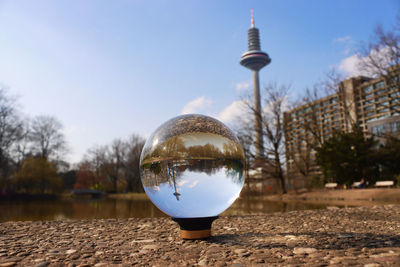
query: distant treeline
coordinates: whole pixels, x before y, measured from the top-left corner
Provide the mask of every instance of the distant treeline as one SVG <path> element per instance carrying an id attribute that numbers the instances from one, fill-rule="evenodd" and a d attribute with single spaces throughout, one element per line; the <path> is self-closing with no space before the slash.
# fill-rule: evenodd
<path id="1" fill-rule="evenodd" d="M 15 98 L 11 97 L 5 88 L 0 87 L 0 196 L 19 194 L 19 195 L 46 194 L 57 194 L 75 188 L 91 188 L 109 192 L 142 192 L 139 170 L 139 161 L 141 150 L 144 144 L 144 139 L 134 134 L 125 140 L 116 138 L 110 145 L 99 146 L 89 149 L 81 162 L 72 168 L 64 159 L 69 149 L 63 131 L 63 126 L 59 120 L 51 116 L 37 116 L 33 118 L 29 118 L 22 116 Z"/>

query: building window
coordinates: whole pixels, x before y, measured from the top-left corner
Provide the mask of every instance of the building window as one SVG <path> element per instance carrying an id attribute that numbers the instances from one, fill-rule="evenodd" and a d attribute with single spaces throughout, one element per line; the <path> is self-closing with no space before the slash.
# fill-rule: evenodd
<path id="1" fill-rule="evenodd" d="M 385 85 L 384 81 L 380 81 L 382 82 L 377 82 L 379 83 L 374 84 L 375 89 L 378 89 L 386 87 L 385 86 Z"/>
<path id="2" fill-rule="evenodd" d="M 380 91 L 376 91 L 375 94 L 378 95 L 384 94 L 386 91 L 387 90 L 378 90 Z"/>
<path id="3" fill-rule="evenodd" d="M 388 84 L 393 84 L 398 82 L 398 76 L 396 76 L 391 78 L 390 78 L 388 82 Z"/>
<path id="4" fill-rule="evenodd" d="M 337 103 L 338 99 L 338 97 L 335 97 L 330 99 L 330 104 L 334 104 Z"/>
<path id="5" fill-rule="evenodd" d="M 378 116 L 376 119 L 382 119 L 386 118 L 390 116 L 389 114 L 385 114 L 385 115 Z"/>
<path id="6" fill-rule="evenodd" d="M 366 116 L 367 117 L 373 116 L 375 113 L 373 112 L 369 112 L 371 113 L 367 113 Z"/>
<path id="7" fill-rule="evenodd" d="M 396 98 L 400 97 L 400 91 L 395 92 L 388 95 L 392 98 Z"/>
<path id="8" fill-rule="evenodd" d="M 379 107 L 386 106 L 386 108 L 389 104 L 388 101 L 387 101 L 380 103 L 375 106 Z"/>
<path id="9" fill-rule="evenodd" d="M 364 105 L 366 105 L 374 103 L 374 99 L 372 99 L 364 101 Z"/>
<path id="10" fill-rule="evenodd" d="M 364 93 L 368 93 L 372 91 L 372 86 L 370 85 L 368 86 L 363 88 L 362 91 Z"/>
<path id="11" fill-rule="evenodd" d="M 387 108 L 385 108 L 380 110 L 379 109 L 378 113 L 384 113 L 389 111 L 389 109 Z"/>
<path id="12" fill-rule="evenodd" d="M 366 106 L 364 109 L 364 111 L 370 111 L 374 109 L 374 106 L 372 105 L 368 105 L 370 106 Z"/>
<path id="13" fill-rule="evenodd" d="M 338 105 L 337 104 L 332 106 L 331 105 L 331 109 L 338 109 Z"/>
<path id="14" fill-rule="evenodd" d="M 377 99 L 378 102 L 384 100 L 388 99 L 387 98 L 386 96 L 382 96 L 378 98 Z"/>
<path id="15" fill-rule="evenodd" d="M 363 99 L 367 99 L 372 97 L 373 96 L 372 92 L 371 94 L 364 95 Z"/>

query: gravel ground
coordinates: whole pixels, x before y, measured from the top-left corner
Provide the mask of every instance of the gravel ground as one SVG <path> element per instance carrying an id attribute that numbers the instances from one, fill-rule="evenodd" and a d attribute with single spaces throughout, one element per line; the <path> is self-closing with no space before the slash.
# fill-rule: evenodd
<path id="1" fill-rule="evenodd" d="M 140 219 L 73 220 L 61 221 L 13 222 L 0 223 L 0 267 L 17 265 L 26 266 L 128 266 L 135 265 L 168 266 L 295 266 L 303 265 L 314 266 L 335 266 L 351 265 L 371 267 L 376 266 L 400 266 L 400 204 L 382 206 L 304 211 L 256 215 L 221 217 L 213 223 L 213 237 L 206 240 L 187 241 L 179 239 L 179 229 L 177 224 L 168 218 Z"/>

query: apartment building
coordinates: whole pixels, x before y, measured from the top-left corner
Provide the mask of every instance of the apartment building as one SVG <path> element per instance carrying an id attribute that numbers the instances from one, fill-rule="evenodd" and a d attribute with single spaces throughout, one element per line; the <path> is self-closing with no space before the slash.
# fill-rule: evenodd
<path id="1" fill-rule="evenodd" d="M 306 177 L 319 172 L 318 168 L 315 164 L 315 153 L 314 148 L 319 145 L 332 136 L 333 132 L 338 130 L 346 132 L 351 132 L 356 125 L 364 131 L 366 135 L 373 135 L 378 137 L 387 134 L 400 134 L 400 80 L 399 78 L 400 68 L 391 68 L 391 75 L 374 79 L 366 77 L 353 77 L 339 83 L 337 92 L 323 98 L 318 99 L 297 107 L 289 111 L 284 114 L 285 142 L 287 165 L 287 170 L 290 175 L 297 178 Z"/>

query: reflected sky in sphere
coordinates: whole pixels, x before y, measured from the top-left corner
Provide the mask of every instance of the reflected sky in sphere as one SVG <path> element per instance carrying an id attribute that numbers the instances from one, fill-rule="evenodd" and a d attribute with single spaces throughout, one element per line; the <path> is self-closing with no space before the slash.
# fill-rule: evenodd
<path id="1" fill-rule="evenodd" d="M 158 128 L 147 141 L 143 149 L 140 162 L 141 175 L 142 183 L 147 194 L 157 207 L 170 216 L 178 218 L 187 218 L 217 216 L 231 205 L 239 195 L 244 183 L 243 171 L 244 159 L 243 150 L 236 137 L 224 124 L 212 118 L 201 115 L 184 115 L 169 120 Z"/>

